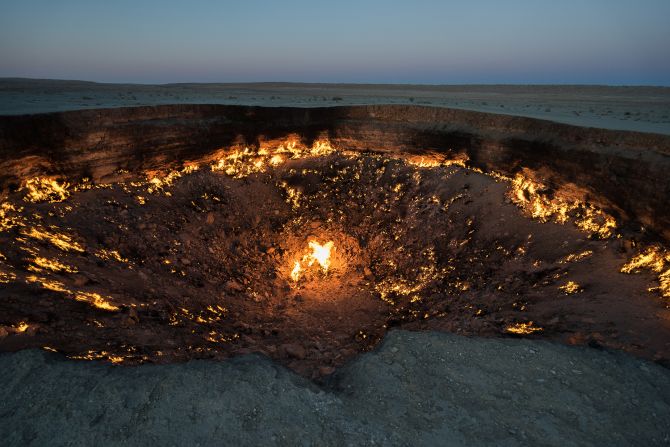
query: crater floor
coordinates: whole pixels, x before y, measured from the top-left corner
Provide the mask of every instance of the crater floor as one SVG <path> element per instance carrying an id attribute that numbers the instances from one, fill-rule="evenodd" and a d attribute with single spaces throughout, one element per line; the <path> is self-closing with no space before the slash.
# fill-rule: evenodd
<path id="1" fill-rule="evenodd" d="M 324 151 L 316 156 L 296 158 L 237 153 L 197 170 L 193 167 L 143 178 L 125 172 L 126 181 L 108 185 L 79 184 L 70 190 L 27 188 L 3 204 L 0 237 L 0 351 L 34 347 L 62 353 L 74 359 L 102 359 L 117 363 L 167 363 L 198 358 L 222 358 L 254 352 L 263 353 L 305 376 L 315 378 L 327 375 L 360 353 L 372 349 L 389 329 L 435 330 L 472 335 L 537 338 L 623 350 L 663 363 L 670 359 L 670 314 L 662 298 L 646 290 L 655 283 L 652 274 L 629 275 L 619 272 L 635 250 L 609 232 L 607 222 L 585 208 L 569 211 L 562 224 L 531 219 L 523 205 L 534 207 L 548 205 L 531 196 L 535 189 L 451 163 Z M 310 244 L 331 248 L 327 266 L 321 263 Z"/>

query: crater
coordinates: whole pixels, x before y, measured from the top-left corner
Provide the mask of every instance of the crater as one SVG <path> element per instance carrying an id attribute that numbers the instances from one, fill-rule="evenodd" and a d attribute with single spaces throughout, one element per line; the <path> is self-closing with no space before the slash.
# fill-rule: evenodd
<path id="1" fill-rule="evenodd" d="M 104 360 L 119 364 L 164 363 L 200 358 L 220 359 L 257 351 L 312 379 L 327 375 L 360 353 L 374 348 L 389 329 L 431 330 L 492 337 L 531 337 L 626 351 L 664 363 L 670 353 L 669 277 L 670 258 L 664 248 L 662 215 L 640 213 L 615 194 L 594 192 L 586 165 L 567 182 L 553 158 L 540 165 L 500 159 L 497 165 L 482 161 L 484 143 L 445 132 L 443 149 L 414 136 L 400 144 L 381 137 L 377 147 L 358 131 L 315 128 L 311 121 L 282 130 L 256 123 L 255 135 L 229 124 L 230 138 L 217 138 L 213 131 L 197 137 L 201 151 L 175 151 L 168 137 L 147 143 L 146 151 L 121 138 L 106 136 L 94 144 L 99 124 L 68 124 L 69 137 L 49 144 L 61 145 L 56 153 L 35 148 L 34 154 L 4 155 L 4 166 L 23 167 L 4 177 L 5 194 L 0 211 L 0 351 L 39 347 L 82 360 Z M 142 126 L 161 127 L 158 108 L 146 112 Z M 32 136 L 5 137 L 4 147 L 17 147 Z M 89 112 L 54 114 L 61 121 L 85 118 Z M 126 132 L 131 124 L 112 124 L 116 132 Z M 102 111 L 103 123 L 120 111 Z M 34 157 L 50 157 L 49 170 Z M 239 115 L 270 112 L 233 109 Z M 197 110 L 181 107 L 177 118 Z M 282 119 L 281 111 L 272 111 L 274 124 Z M 510 147 L 529 147 L 522 141 L 511 141 Z M 642 230 L 644 220 L 659 231 Z M 128 153 L 113 152 L 115 145 L 123 146 Z M 75 137 L 77 125 L 87 132 Z"/>

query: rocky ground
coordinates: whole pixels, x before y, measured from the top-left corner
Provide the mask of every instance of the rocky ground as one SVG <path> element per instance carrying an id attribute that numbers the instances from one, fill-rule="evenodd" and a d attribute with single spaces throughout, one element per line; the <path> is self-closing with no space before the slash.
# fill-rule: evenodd
<path id="1" fill-rule="evenodd" d="M 480 446 L 542 445 L 547 446 L 657 446 L 670 444 L 670 372 L 664 368 L 623 354 L 536 341 L 471 338 L 442 333 L 391 331 L 379 349 L 359 357 L 318 386 L 262 357 L 249 355 L 222 362 L 200 360 L 176 365 L 127 367 L 69 361 L 56 354 L 32 350 L 0 355 L 0 435 L 5 446 L 140 445 L 228 445 L 339 446 L 343 445 Z"/>
<path id="2" fill-rule="evenodd" d="M 105 359 L 114 363 L 172 363 L 197 358 L 225 358 L 252 352 L 263 353 L 308 378 L 324 377 L 362 352 L 372 349 L 390 328 L 443 331 L 484 336 L 538 338 L 624 350 L 667 365 L 670 354 L 670 312 L 665 299 L 646 289 L 655 284 L 653 274 L 621 274 L 621 267 L 636 254 L 634 239 L 616 237 L 606 217 L 584 206 L 567 211 L 556 203 L 540 201 L 529 185 L 493 177 L 460 166 L 416 160 L 329 152 L 318 156 L 283 160 L 270 167 L 273 155 L 231 155 L 197 171 L 164 173 L 151 179 L 135 178 L 111 185 L 79 185 L 66 198 L 56 189 L 41 200 L 29 201 L 44 191 L 23 189 L 13 197 L 16 208 L 5 213 L 0 266 L 5 283 L 0 291 L 0 351 L 37 347 L 63 353 L 74 359 Z M 312 258 L 310 243 L 333 244 L 328 270 Z M 530 218 L 525 207 L 544 209 L 546 222 Z M 565 223 L 553 222 L 565 213 Z"/>

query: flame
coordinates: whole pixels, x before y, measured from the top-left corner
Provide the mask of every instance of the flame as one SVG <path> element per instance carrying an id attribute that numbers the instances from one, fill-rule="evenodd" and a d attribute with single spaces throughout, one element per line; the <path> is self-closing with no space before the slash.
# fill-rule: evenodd
<path id="1" fill-rule="evenodd" d="M 118 364 L 123 362 L 127 358 L 120 355 L 116 355 L 107 351 L 98 351 L 90 350 L 85 353 L 80 355 L 71 355 L 67 358 L 78 360 L 106 360 L 114 364 Z M 57 352 L 55 349 L 46 346 L 42 348 L 50 351 Z"/>
<path id="2" fill-rule="evenodd" d="M 74 299 L 78 301 L 85 302 L 95 307 L 103 310 L 112 311 L 118 311 L 119 307 L 114 305 L 110 303 L 103 297 L 99 294 L 94 292 L 75 292 Z"/>
<path id="3" fill-rule="evenodd" d="M 295 263 L 290 275 L 293 280 L 297 282 L 300 278 L 302 269 L 301 266 L 300 261 L 295 261 Z"/>
<path id="4" fill-rule="evenodd" d="M 54 280 L 31 275 L 31 276 L 26 277 L 26 281 L 32 283 L 39 283 L 43 288 L 54 291 L 63 293 L 70 296 L 78 301 L 85 302 L 96 308 L 109 311 L 118 311 L 120 308 L 108 302 L 106 298 L 95 292 L 73 291 L 67 288 L 64 283 Z"/>
<path id="5" fill-rule="evenodd" d="M 315 241 L 309 241 L 309 246 L 312 250 L 310 257 L 309 267 L 314 263 L 314 261 L 318 262 L 325 274 L 327 272 L 330 265 L 331 250 L 334 244 L 332 240 L 322 245 Z"/>
<path id="6" fill-rule="evenodd" d="M 181 170 L 174 170 L 162 175 L 153 171 L 147 172 L 147 184 L 148 182 L 147 193 L 156 194 L 163 192 L 166 196 L 170 196 L 172 194 L 165 188 L 172 186 L 175 181 L 184 175 L 191 174 L 199 169 L 198 165 L 193 163 L 186 163 Z M 140 204 L 144 204 L 145 200 L 144 197 L 138 196 L 137 199 Z"/>
<path id="7" fill-rule="evenodd" d="M 311 268 L 317 262 L 324 274 L 327 273 L 331 263 L 331 252 L 334 246 L 334 242 L 332 240 L 325 243 L 326 244 L 321 244 L 314 240 L 310 240 L 307 245 L 312 252 L 305 255 L 299 260 L 295 261 L 294 266 L 290 274 L 291 279 L 296 282 L 300 279 L 304 270 L 303 264 Z"/>
<path id="8" fill-rule="evenodd" d="M 39 283 L 43 288 L 57 292 L 68 293 L 70 292 L 65 286 L 62 282 L 57 281 L 45 278 L 41 278 L 34 275 L 29 275 L 31 276 L 26 277 L 26 281 L 32 283 Z"/>
<path id="9" fill-rule="evenodd" d="M 0 232 L 5 231 L 17 226 L 24 226 L 23 219 L 16 215 L 24 210 L 20 207 L 17 208 L 14 204 L 7 202 L 2 202 L 0 205 Z"/>
<path id="10" fill-rule="evenodd" d="M 28 323 L 24 321 L 20 322 L 14 328 L 17 333 L 22 333 L 24 332 L 30 327 Z"/>
<path id="11" fill-rule="evenodd" d="M 82 253 L 85 251 L 82 245 L 76 242 L 70 237 L 64 234 L 57 233 L 53 233 L 47 230 L 34 227 L 32 227 L 28 230 L 20 230 L 22 235 L 43 241 L 47 241 L 58 248 L 64 251 L 74 251 Z"/>
<path id="12" fill-rule="evenodd" d="M 36 177 L 26 181 L 23 189 L 27 189 L 27 193 L 23 200 L 34 203 L 39 202 L 61 202 L 68 198 L 70 194 L 68 190 L 70 184 L 66 183 L 60 183 L 54 179 L 46 178 Z"/>
<path id="13" fill-rule="evenodd" d="M 121 256 L 118 250 L 100 249 L 94 254 L 99 258 L 105 260 L 114 260 L 121 263 L 128 263 L 129 261 L 128 259 Z"/>
<path id="14" fill-rule="evenodd" d="M 417 268 L 410 271 L 395 274 L 376 282 L 374 286 L 379 295 L 380 299 L 393 306 L 396 306 L 396 297 L 410 297 L 410 302 L 414 302 L 421 301 L 421 292 L 429 286 L 445 277 L 453 269 L 452 265 L 438 268 L 434 246 L 421 252 L 421 265 Z M 449 285 L 458 291 L 467 291 L 470 285 L 457 280 L 455 283 Z M 387 261 L 388 265 L 397 271 L 397 265 L 392 261 Z M 409 277 L 405 276 L 409 273 Z"/>
<path id="15" fill-rule="evenodd" d="M 633 258 L 621 268 L 621 273 L 632 273 L 644 269 L 648 269 L 660 274 L 663 270 L 666 262 L 670 262 L 670 256 L 657 247 L 650 247 L 644 252 L 640 253 Z"/>
<path id="16" fill-rule="evenodd" d="M 559 287 L 559 290 L 563 291 L 566 294 L 572 294 L 579 293 L 583 291 L 582 287 L 577 283 L 573 281 L 568 281 L 567 283 Z"/>
<path id="17" fill-rule="evenodd" d="M 234 178 L 242 178 L 257 173 L 266 171 L 268 166 L 275 167 L 285 162 L 286 158 L 295 159 L 310 157 L 326 156 L 336 151 L 328 140 L 324 138 L 315 140 L 310 148 L 302 143 L 298 135 L 290 135 L 281 141 L 274 140 L 261 143 L 258 148 L 242 147 L 221 150 L 210 167 L 212 171 L 221 171 Z"/>
<path id="18" fill-rule="evenodd" d="M 50 270 L 56 272 L 76 273 L 77 271 L 76 267 L 69 266 L 60 262 L 58 260 L 54 260 L 43 257 L 37 256 L 32 260 L 33 265 L 28 266 L 28 270 L 35 272 L 40 272 L 44 269 Z"/>
<path id="19" fill-rule="evenodd" d="M 564 224 L 573 216 L 575 225 L 582 230 L 590 233 L 602 239 L 606 239 L 612 237 L 617 227 L 615 219 L 592 205 L 577 201 L 567 201 L 557 197 L 549 198 L 543 193 L 545 186 L 526 177 L 518 172 L 511 182 L 511 189 L 509 194 L 512 201 L 527 212 L 531 217 L 539 220 L 544 223 L 553 219 L 556 223 Z"/>
<path id="20" fill-rule="evenodd" d="M 286 202 L 290 204 L 295 211 L 300 207 L 300 202 L 302 198 L 302 193 L 297 189 L 290 186 L 285 182 L 281 182 L 277 185 L 285 190 L 286 196 Z"/>
<path id="21" fill-rule="evenodd" d="M 280 164 L 284 161 L 283 157 L 279 154 L 275 154 L 270 158 L 269 163 L 274 166 L 276 166 Z"/>
<path id="22" fill-rule="evenodd" d="M 634 257 L 627 263 L 623 265 L 620 271 L 623 273 L 639 273 L 642 269 L 650 270 L 658 274 L 658 278 L 659 286 L 650 288 L 649 291 L 660 291 L 661 295 L 666 298 L 670 298 L 670 253 L 658 246 L 651 246 L 645 251 L 640 253 Z"/>
<path id="23" fill-rule="evenodd" d="M 450 166 L 458 166 L 463 168 L 467 168 L 467 163 L 469 162 L 469 158 L 467 154 L 458 154 L 454 157 L 448 157 L 442 154 L 430 153 L 426 153 L 428 154 L 403 157 L 408 164 L 421 168 L 431 168 L 443 166 L 445 167 Z"/>
<path id="24" fill-rule="evenodd" d="M 521 335 L 525 335 L 535 333 L 533 332 L 538 332 L 543 330 L 543 328 L 534 326 L 532 320 L 527 323 L 516 323 L 505 327 L 505 332 L 510 333 Z"/>
<path id="25" fill-rule="evenodd" d="M 9 283 L 15 280 L 17 275 L 12 272 L 8 272 L 0 271 L 0 284 L 4 284 Z"/>
<path id="26" fill-rule="evenodd" d="M 562 264 L 565 263 L 577 262 L 582 260 L 593 255 L 593 251 L 591 250 L 587 250 L 580 253 L 569 254 L 560 260 L 558 262 Z"/>

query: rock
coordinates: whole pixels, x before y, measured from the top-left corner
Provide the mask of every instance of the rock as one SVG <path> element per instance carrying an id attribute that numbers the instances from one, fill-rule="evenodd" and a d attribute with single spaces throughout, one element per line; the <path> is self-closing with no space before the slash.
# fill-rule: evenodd
<path id="1" fill-rule="evenodd" d="M 306 351 L 304 347 L 300 345 L 296 344 L 285 344 L 281 346 L 281 350 L 288 356 L 297 359 L 304 359 L 306 355 Z"/>
<path id="2" fill-rule="evenodd" d="M 89 282 L 89 280 L 86 276 L 79 274 L 75 274 L 77 275 L 73 275 L 74 279 L 73 285 L 74 283 L 75 287 L 81 287 L 85 285 Z"/>
<path id="3" fill-rule="evenodd" d="M 334 440 L 333 445 L 373 445 L 403 445 L 422 446 L 445 445 L 567 445 L 662 445 L 668 435 L 670 370 L 622 353 L 572 348 L 551 343 L 522 340 L 463 337 L 442 333 L 391 331 L 380 349 L 368 352 L 334 372 L 328 364 L 315 369 L 314 377 L 327 376 L 323 388 L 256 354 L 227 360 L 197 360 L 169 365 L 142 365 L 130 367 L 67 360 L 61 355 L 34 350 L 0 354 L 0 396 L 3 413 L 0 423 L 3 445 L 221 445 L 222 434 L 235 445 L 266 445 L 269 440 L 278 445 L 322 445 L 325 439 Z M 517 355 L 530 347 L 538 352 L 532 363 L 520 362 Z M 141 430 L 128 430 L 128 421 L 142 420 Z M 236 355 L 259 351 L 240 346 Z M 399 347 L 398 355 L 388 356 L 391 347 Z M 91 424 L 91 415 L 97 415 L 98 424 Z M 300 363 L 292 358 L 285 364 Z M 391 366 L 384 360 L 393 357 Z"/>
<path id="4" fill-rule="evenodd" d="M 586 335 L 580 332 L 576 332 L 567 339 L 567 343 L 571 345 L 581 345 L 586 343 L 587 339 Z"/>
<path id="5" fill-rule="evenodd" d="M 249 334 L 253 332 L 253 328 L 248 324 L 244 322 L 240 321 L 236 321 L 233 325 L 234 326 L 232 327 L 241 332 Z"/>
<path id="6" fill-rule="evenodd" d="M 213 212 L 209 212 L 207 215 L 206 220 L 206 224 L 211 225 L 215 222 L 215 215 Z"/>
<path id="7" fill-rule="evenodd" d="M 552 325 L 550 326 L 557 325 L 560 321 L 560 317 L 558 316 L 554 316 L 549 320 L 547 321 L 547 325 Z"/>
<path id="8" fill-rule="evenodd" d="M 226 289 L 239 292 L 240 291 L 244 290 L 244 287 L 238 282 L 234 280 L 230 280 L 225 284 Z"/>
<path id="9" fill-rule="evenodd" d="M 326 376 L 331 374 L 335 372 L 335 368 L 330 366 L 321 366 L 318 370 L 319 375 L 322 376 Z"/>
<path id="10" fill-rule="evenodd" d="M 137 324 L 137 321 L 132 318 L 128 316 L 122 320 L 122 327 L 128 327 L 133 326 Z"/>

